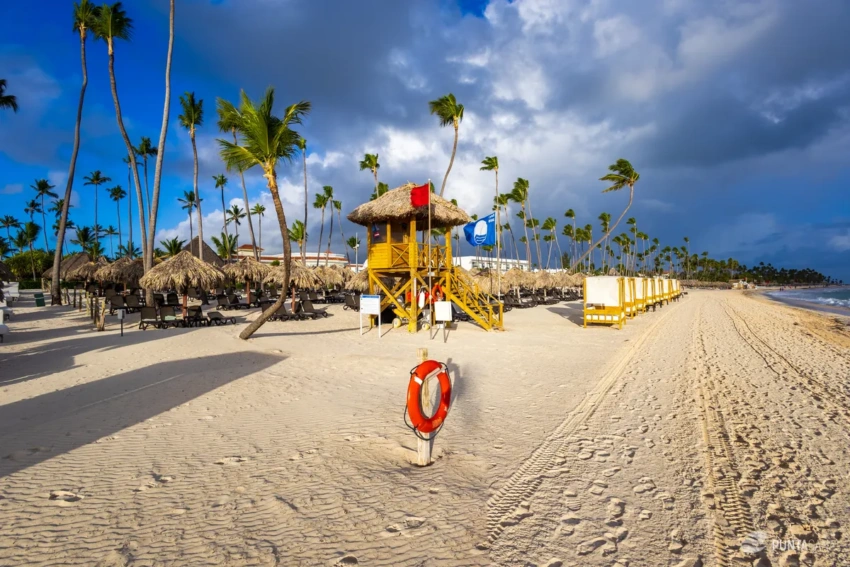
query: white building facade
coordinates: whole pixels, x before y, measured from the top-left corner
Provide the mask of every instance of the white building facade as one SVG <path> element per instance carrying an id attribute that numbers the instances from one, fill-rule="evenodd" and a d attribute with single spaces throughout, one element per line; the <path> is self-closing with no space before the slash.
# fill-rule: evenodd
<path id="1" fill-rule="evenodd" d="M 488 269 L 497 270 L 497 261 L 496 257 L 478 256 L 462 256 L 453 258 L 453 263 L 467 270 L 478 269 Z M 502 272 L 505 272 L 511 269 L 516 268 L 526 271 L 530 270 L 529 261 L 506 258 L 502 258 L 500 263 Z"/>

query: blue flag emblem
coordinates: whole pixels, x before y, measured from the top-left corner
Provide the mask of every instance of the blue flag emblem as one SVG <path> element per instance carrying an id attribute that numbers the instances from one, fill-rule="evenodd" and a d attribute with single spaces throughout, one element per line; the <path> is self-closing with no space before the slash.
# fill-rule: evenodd
<path id="1" fill-rule="evenodd" d="M 468 243 L 473 246 L 492 246 L 496 244 L 496 229 L 495 212 L 487 216 L 467 224 L 464 227 L 464 234 Z"/>

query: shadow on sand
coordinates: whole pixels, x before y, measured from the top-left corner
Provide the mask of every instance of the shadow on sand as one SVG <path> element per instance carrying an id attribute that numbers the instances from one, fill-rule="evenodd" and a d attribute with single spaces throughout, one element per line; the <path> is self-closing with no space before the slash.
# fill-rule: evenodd
<path id="1" fill-rule="evenodd" d="M 583 326 L 584 323 L 583 318 L 583 307 L 580 305 L 563 305 L 561 306 L 557 306 L 547 307 L 547 310 L 568 320 L 578 326 Z"/>
<path id="2" fill-rule="evenodd" d="M 284 357 L 251 351 L 222 354 L 158 363 L 103 379 L 4 405 L 0 414 L 0 478 L 9 475 L 88 444 L 174 408 L 229 383 L 267 368 L 282 361 Z"/>

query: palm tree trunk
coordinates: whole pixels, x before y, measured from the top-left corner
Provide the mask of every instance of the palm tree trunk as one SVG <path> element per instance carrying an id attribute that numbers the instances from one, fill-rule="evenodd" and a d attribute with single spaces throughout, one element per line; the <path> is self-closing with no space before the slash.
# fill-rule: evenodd
<path id="1" fill-rule="evenodd" d="M 119 243 L 119 253 L 120 251 L 120 247 L 122 239 L 122 233 L 120 217 L 120 201 L 116 200 L 117 221 L 119 225 L 118 229 Z"/>
<path id="2" fill-rule="evenodd" d="M 558 268 L 556 269 L 563 269 L 563 253 L 560 247 L 559 240 L 557 234 L 553 230 L 553 235 L 555 239 L 555 243 L 557 247 L 558 251 Z"/>
<path id="3" fill-rule="evenodd" d="M 534 239 L 537 254 L 538 262 L 538 267 L 542 268 L 542 263 L 540 247 L 538 236 L 536 228 L 532 223 L 532 235 Z M 527 197 L 526 202 L 528 208 L 528 212 L 529 218 L 533 220 L 533 214 L 530 208 L 530 198 Z"/>
<path id="4" fill-rule="evenodd" d="M 99 250 L 99 237 L 98 214 L 98 191 L 99 185 L 95 183 L 95 198 L 94 221 L 94 228 L 96 248 Z M 97 258 L 92 258 L 92 261 L 97 261 Z"/>
<path id="5" fill-rule="evenodd" d="M 304 194 L 305 198 L 304 203 L 304 232 L 305 238 L 299 246 L 303 265 L 306 266 L 306 244 L 308 216 L 308 193 L 307 174 L 306 151 L 306 141 L 305 143 L 305 149 L 302 153 L 304 178 Z"/>
<path id="6" fill-rule="evenodd" d="M 278 192 L 277 177 L 274 169 L 270 169 L 265 174 L 276 212 L 283 241 L 284 260 L 283 265 L 284 274 L 282 291 L 276 302 L 260 313 L 259 317 L 240 333 L 240 338 L 246 340 L 252 336 L 283 304 L 287 297 L 286 291 L 289 287 L 289 281 L 291 270 L 291 244 L 283 206 Z"/>
<path id="7" fill-rule="evenodd" d="M 324 217 L 325 207 L 322 207 L 321 212 L 322 210 L 321 219 L 320 236 L 317 251 L 317 257 L 316 266 L 319 267 L 319 259 L 321 251 L 321 246 L 323 233 L 323 229 Z"/>
<path id="8" fill-rule="evenodd" d="M 350 263 L 350 257 L 347 244 L 342 227 L 341 210 L 337 209 L 339 228 L 346 256 L 347 262 Z"/>
<path id="9" fill-rule="evenodd" d="M 62 305 L 60 289 L 60 268 L 67 223 L 68 212 L 70 205 L 75 169 L 80 143 L 80 132 L 83 106 L 87 83 L 87 71 L 85 43 L 86 39 L 86 30 L 84 26 L 80 31 L 81 51 L 82 80 L 74 136 L 74 142 L 64 197 L 63 205 L 59 221 L 59 227 L 52 271 L 51 290 L 51 305 Z"/>
<path id="10" fill-rule="evenodd" d="M 333 203 L 331 204 L 332 210 L 331 215 L 331 219 L 329 235 L 325 266 L 327 267 L 329 262 L 330 244 L 331 246 L 334 217 L 333 212 Z"/>
<path id="11" fill-rule="evenodd" d="M 633 186 L 630 186 L 629 201 L 626 207 L 617 220 L 609 229 L 598 242 L 597 240 L 590 249 L 592 251 L 595 246 L 606 236 L 612 233 L 616 228 L 629 209 L 633 201 Z M 578 260 L 573 263 L 572 267 L 573 269 L 589 254 L 586 251 Z"/>
<path id="12" fill-rule="evenodd" d="M 225 207 L 224 188 L 222 185 L 221 190 L 221 197 L 223 216 L 223 231 L 227 240 L 228 244 L 226 248 L 227 252 L 228 252 L 226 260 L 228 262 L 230 262 L 231 258 L 229 241 L 229 237 L 227 227 L 227 220 L 226 216 L 227 214 L 227 210 Z"/>
<path id="13" fill-rule="evenodd" d="M 457 147 L 458 139 L 458 123 L 455 119 L 454 128 L 454 139 L 453 148 L 451 156 L 449 165 L 445 174 L 444 178 L 439 195 L 442 197 L 444 192 L 449 174 L 452 168 L 455 157 Z"/>
<path id="14" fill-rule="evenodd" d="M 502 229 L 500 219 L 500 215 L 501 207 L 498 203 L 499 199 L 498 180 L 498 168 L 495 168 L 495 186 L 496 208 L 496 230 L 497 228 L 496 239 L 497 265 L 497 293 L 499 298 L 501 298 L 501 237 Z"/>
<path id="15" fill-rule="evenodd" d="M 531 254 L 530 241 L 528 238 L 528 229 L 527 224 L 528 220 L 528 216 L 526 213 L 525 202 L 524 200 L 521 204 L 523 215 L 523 222 L 524 232 L 526 240 L 526 259 L 529 265 L 529 270 L 531 270 Z"/>
<path id="16" fill-rule="evenodd" d="M 258 220 L 259 238 L 259 248 L 262 249 L 262 216 L 258 216 Z"/>
<path id="17" fill-rule="evenodd" d="M 136 165 L 135 154 L 123 123 L 114 70 L 114 56 L 113 41 L 110 37 L 108 40 L 108 61 L 111 90 L 116 111 L 116 116 L 120 132 L 125 144 L 131 164 L 139 208 L 139 219 L 143 245 L 143 253 L 147 258 L 147 243 L 145 222 L 143 210 L 143 199 L 140 181 Z M 146 257 L 145 264 L 146 271 L 149 270 Z M 150 304 L 154 303 L 151 291 Z M 151 251 L 151 266 L 152 264 L 152 249 Z"/>
<path id="18" fill-rule="evenodd" d="M 128 191 L 130 191 L 127 196 L 128 200 L 128 249 L 133 238 L 132 233 L 132 191 L 131 170 L 131 166 L 128 162 Z"/>
<path id="19" fill-rule="evenodd" d="M 204 260 L 204 256 L 203 241 L 204 241 L 202 219 L 201 200 L 199 195 L 198 178 L 198 160 L 194 127 L 190 133 L 193 148 L 194 166 L 194 192 L 197 209 L 197 217 L 199 229 L 199 253 L 198 257 L 202 260 Z"/>
<path id="20" fill-rule="evenodd" d="M 28 245 L 30 250 L 31 267 L 32 271 L 32 277 L 33 281 L 36 281 L 37 279 L 34 260 L 34 253 L 32 245 L 32 240 L 30 240 Z"/>
<path id="21" fill-rule="evenodd" d="M 190 255 L 192 252 L 194 239 L 193 236 L 193 225 L 192 220 L 191 209 L 190 209 L 188 214 L 188 218 L 190 225 Z"/>
<path id="22" fill-rule="evenodd" d="M 147 236 L 148 243 L 146 248 L 145 267 L 145 272 L 149 271 L 153 266 L 155 239 L 159 199 L 161 186 L 162 166 L 164 157 L 170 107 L 171 87 L 171 69 L 174 39 L 175 0 L 171 0 L 169 18 L 169 38 L 166 63 L 165 78 L 165 95 L 162 120 L 154 178 L 154 186 L 151 204 L 149 210 L 149 228 Z M 149 305 L 153 304 L 153 295 L 152 290 L 147 290 L 146 299 Z"/>
<path id="23" fill-rule="evenodd" d="M 148 179 L 148 154 L 143 155 L 144 171 L 145 191 L 147 199 L 146 205 L 150 211 L 151 201 Z"/>

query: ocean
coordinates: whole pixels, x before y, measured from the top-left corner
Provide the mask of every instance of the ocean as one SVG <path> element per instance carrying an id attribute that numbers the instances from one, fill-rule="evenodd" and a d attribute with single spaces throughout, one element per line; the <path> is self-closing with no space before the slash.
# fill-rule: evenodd
<path id="1" fill-rule="evenodd" d="M 766 294 L 776 300 L 792 305 L 843 315 L 850 316 L 850 286 L 836 286 L 834 287 L 803 289 L 791 289 L 783 291 L 771 291 Z"/>

